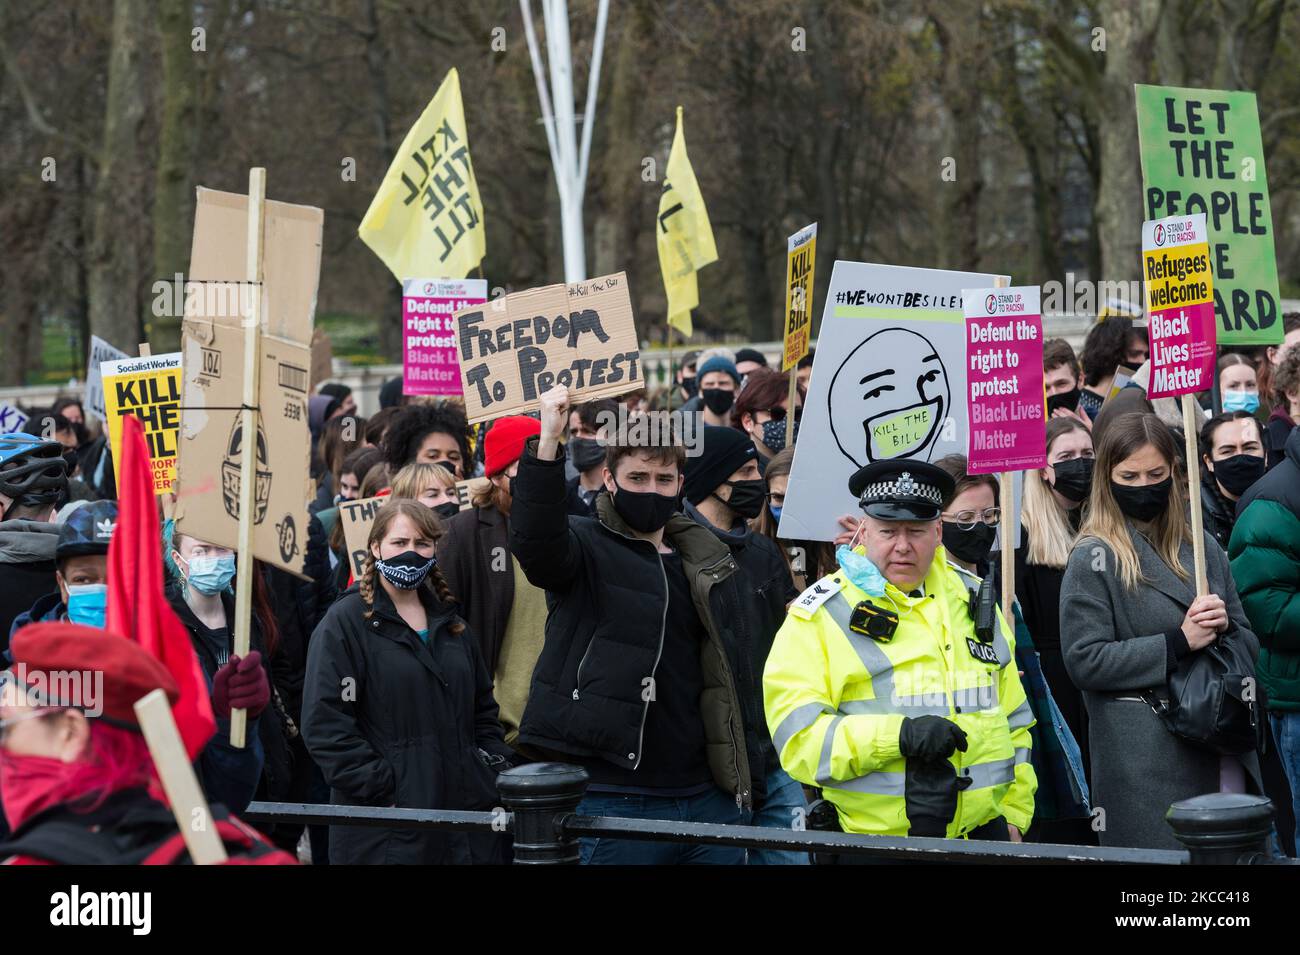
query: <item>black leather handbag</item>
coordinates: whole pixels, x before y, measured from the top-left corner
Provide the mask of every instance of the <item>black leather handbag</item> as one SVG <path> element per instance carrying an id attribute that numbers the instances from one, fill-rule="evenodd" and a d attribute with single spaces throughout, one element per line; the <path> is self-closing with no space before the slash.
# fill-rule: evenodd
<path id="1" fill-rule="evenodd" d="M 1142 697 L 1163 721 L 1170 732 L 1195 746 L 1222 755 L 1237 755 L 1259 749 L 1264 745 L 1264 710 L 1255 673 L 1255 662 L 1242 640 L 1236 638 L 1235 629 L 1223 635 L 1212 644 L 1187 655 L 1168 679 L 1166 698 L 1150 691 Z"/>

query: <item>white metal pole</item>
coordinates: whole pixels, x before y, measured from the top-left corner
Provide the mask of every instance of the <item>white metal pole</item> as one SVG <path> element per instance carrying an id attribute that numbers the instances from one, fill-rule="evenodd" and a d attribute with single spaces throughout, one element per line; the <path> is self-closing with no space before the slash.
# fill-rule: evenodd
<path id="1" fill-rule="evenodd" d="M 585 185 L 587 177 L 590 149 L 594 127 L 594 119 L 608 14 L 609 0 L 600 0 L 598 9 L 591 64 L 588 79 L 588 87 L 584 113 L 584 122 L 578 174 L 579 196 L 585 196 Z"/>

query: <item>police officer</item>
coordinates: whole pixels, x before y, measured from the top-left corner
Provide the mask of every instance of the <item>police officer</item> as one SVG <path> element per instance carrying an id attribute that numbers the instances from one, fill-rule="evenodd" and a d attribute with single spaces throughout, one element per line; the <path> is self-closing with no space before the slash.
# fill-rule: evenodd
<path id="1" fill-rule="evenodd" d="M 1018 840 L 1032 819 L 1036 779 L 1029 759 L 1033 718 L 1014 663 L 1013 636 L 986 593 L 982 627 L 975 624 L 976 594 L 949 565 L 941 543 L 941 504 L 955 487 L 951 475 L 923 461 L 894 460 L 871 463 L 851 476 L 849 487 L 865 514 L 854 540 L 836 550 L 838 569 L 806 590 L 795 600 L 770 652 L 764 672 L 765 715 L 782 765 L 795 779 L 821 788 L 845 832 L 900 836 L 969 837 Z"/>

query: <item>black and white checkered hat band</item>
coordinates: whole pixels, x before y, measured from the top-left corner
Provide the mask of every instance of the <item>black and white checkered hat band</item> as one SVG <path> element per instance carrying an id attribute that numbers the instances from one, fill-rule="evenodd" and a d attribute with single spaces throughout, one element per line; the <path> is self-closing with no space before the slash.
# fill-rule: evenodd
<path id="1" fill-rule="evenodd" d="M 893 500 L 915 498 L 942 507 L 943 501 L 941 490 L 936 486 L 917 482 L 908 472 L 904 472 L 898 479 L 890 481 L 876 482 L 867 486 L 860 497 L 860 502 L 867 503 L 883 500 Z"/>

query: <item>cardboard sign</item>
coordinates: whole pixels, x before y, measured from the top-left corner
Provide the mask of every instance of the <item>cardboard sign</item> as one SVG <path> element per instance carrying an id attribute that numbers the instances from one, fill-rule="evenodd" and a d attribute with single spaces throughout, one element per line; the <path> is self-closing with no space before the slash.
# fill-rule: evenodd
<path id="1" fill-rule="evenodd" d="M 177 512 L 177 529 L 199 539 L 232 549 L 237 548 L 243 437 L 240 407 L 242 402 L 244 330 L 230 323 L 188 320 L 183 325 L 184 372 Z M 311 353 L 307 345 L 263 335 L 261 339 L 255 473 L 253 548 L 256 558 L 295 573 L 301 573 L 307 541 L 308 506 L 316 491 L 309 472 L 310 442 L 307 420 Z"/>
<path id="2" fill-rule="evenodd" d="M 83 406 L 86 413 L 93 416 L 102 422 L 107 422 L 101 369 L 103 363 L 128 358 L 127 353 L 118 349 L 102 339 L 92 335 L 90 345 L 86 379 L 85 398 Z"/>
<path id="3" fill-rule="evenodd" d="M 455 325 L 465 403 L 470 423 L 536 409 L 539 396 L 557 383 L 568 386 L 571 397 L 582 400 L 625 393 L 638 387 L 642 380 L 639 349 L 626 276 L 621 272 L 569 285 L 551 285 L 505 296 L 485 305 L 456 312 Z"/>
<path id="4" fill-rule="evenodd" d="M 1199 214 L 1143 222 L 1144 287 L 1147 299 L 1151 367 L 1147 393 L 1150 399 L 1208 391 L 1213 385 L 1216 362 L 1216 341 L 1215 300 L 1205 215 Z"/>
<path id="5" fill-rule="evenodd" d="M 181 421 L 181 394 L 182 352 L 147 357 L 127 358 L 105 362 L 101 366 L 109 440 L 114 461 L 121 461 L 122 415 L 132 414 L 141 421 L 151 458 L 151 467 L 155 494 L 170 493 L 177 475 L 178 434 Z"/>
<path id="6" fill-rule="evenodd" d="M 982 474 L 1042 468 L 1046 466 L 1043 342 L 1039 286 L 969 289 L 962 294 L 966 328 L 966 364 L 968 411 L 968 474 Z"/>
<path id="7" fill-rule="evenodd" d="M 318 386 L 332 377 L 333 373 L 332 363 L 333 359 L 331 338 L 320 327 L 314 329 L 311 341 L 311 362 L 310 389 L 312 393 L 316 392 Z"/>
<path id="8" fill-rule="evenodd" d="M 7 434 L 19 432 L 27 423 L 29 416 L 17 408 L 6 403 L 0 403 L 0 434 Z"/>
<path id="9" fill-rule="evenodd" d="M 490 483 L 487 478 L 473 478 L 456 483 L 455 488 L 460 511 L 468 510 L 473 506 L 471 502 L 472 496 L 478 489 Z"/>
<path id="10" fill-rule="evenodd" d="M 1214 308 L 1219 324 L 1218 340 L 1225 345 L 1277 344 L 1283 340 L 1273 223 L 1255 93 L 1137 85 L 1135 93 L 1147 220 L 1203 214 L 1207 220 L 1210 262 L 1214 277 Z"/>
<path id="11" fill-rule="evenodd" d="M 448 280 L 438 279 L 408 279 L 403 286 L 403 395 L 461 395 L 462 387 L 453 315 L 460 310 L 483 304 L 487 299 L 487 281 L 483 279 Z"/>
<path id="12" fill-rule="evenodd" d="M 967 384 L 962 289 L 993 286 L 997 276 L 839 261 L 832 271 L 819 337 L 818 361 L 814 364 L 778 533 L 783 539 L 832 541 L 839 532 L 838 516 L 861 513 L 857 501 L 848 491 L 848 479 L 860 468 L 877 459 L 910 458 L 931 461 L 950 453 L 965 453 L 967 444 Z"/>
<path id="13" fill-rule="evenodd" d="M 338 519 L 342 523 L 346 549 L 349 556 L 351 572 L 354 578 L 360 577 L 363 562 L 366 554 L 369 535 L 379 510 L 389 498 L 385 496 L 378 496 L 354 501 L 342 502 L 338 505 L 339 515 Z"/>
<path id="14" fill-rule="evenodd" d="M 782 371 L 792 370 L 808 352 L 810 346 L 817 224 L 813 223 L 788 238 L 787 246 L 788 262 L 787 272 L 786 317 L 784 333 Z"/>
<path id="15" fill-rule="evenodd" d="M 264 203 L 262 332 L 307 346 L 311 345 L 320 268 L 323 219 L 322 209 L 269 200 Z M 185 315 L 189 317 L 214 319 L 222 316 L 238 319 L 240 309 L 213 307 L 210 293 L 229 292 L 229 298 L 237 301 L 241 277 L 246 275 L 248 196 L 198 188 L 190 269 L 186 292 Z M 207 304 L 195 305 L 190 284 L 212 284 L 215 288 L 194 290 L 208 297 Z"/>

